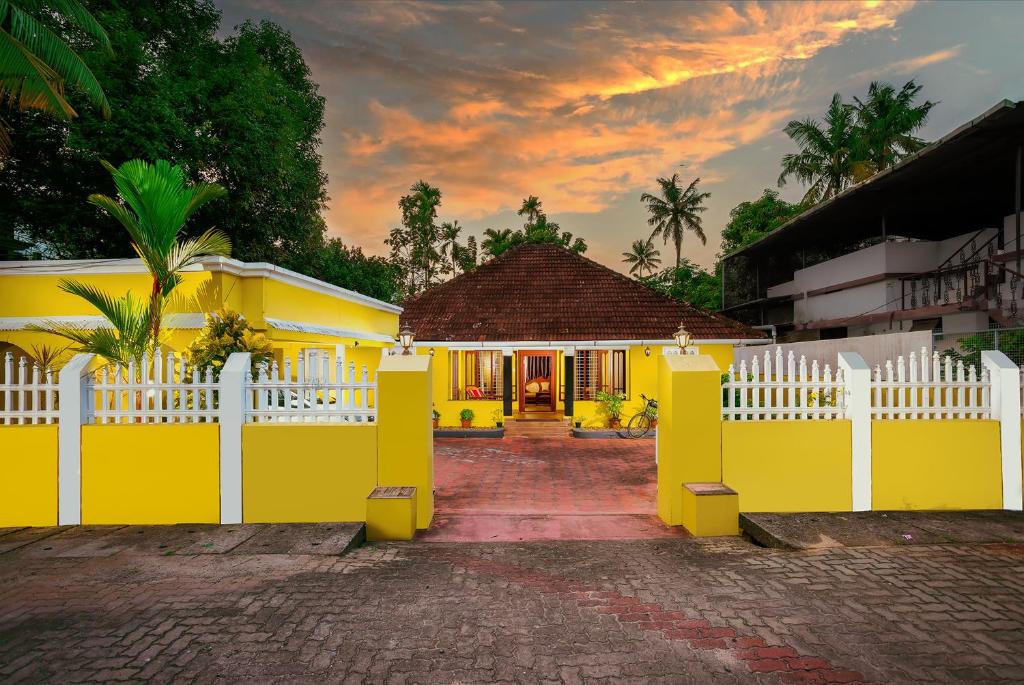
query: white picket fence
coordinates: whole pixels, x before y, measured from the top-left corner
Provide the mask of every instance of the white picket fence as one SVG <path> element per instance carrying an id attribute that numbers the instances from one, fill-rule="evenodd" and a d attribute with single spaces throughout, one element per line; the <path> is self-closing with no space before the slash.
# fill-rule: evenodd
<path id="1" fill-rule="evenodd" d="M 280 366 L 276 361 L 269 365 L 259 365 L 256 369 L 257 379 L 247 383 L 245 421 L 258 423 L 285 422 L 368 423 L 375 421 L 376 411 L 374 405 L 377 387 L 375 382 L 370 381 L 367 367 L 363 365 L 358 376 L 355 363 L 349 362 L 347 372 L 343 359 L 336 359 L 332 381 L 330 362 L 326 355 L 306 355 L 300 352 L 294 367 L 295 373 L 293 381 L 293 367 L 291 358 L 286 357 Z"/>
<path id="2" fill-rule="evenodd" d="M 58 394 L 57 374 L 49 369 L 42 371 L 38 365 L 24 357 L 20 357 L 16 363 L 12 352 L 8 351 L 4 356 L 4 376 L 0 388 L 0 425 L 28 425 L 49 424 L 57 422 L 58 417 L 57 400 Z"/>
<path id="3" fill-rule="evenodd" d="M 218 420 L 218 384 L 214 379 L 213 367 L 207 366 L 204 370 L 188 366 L 185 359 L 169 351 L 165 356 L 144 354 L 140 360 L 130 360 L 127 365 L 109 364 L 88 375 L 86 381 L 88 404 L 85 410 L 87 423 L 98 424 L 153 423 L 212 423 Z"/>
<path id="4" fill-rule="evenodd" d="M 722 415 L 724 420 L 745 421 L 803 419 L 835 419 L 844 417 L 844 383 L 842 369 L 837 369 L 834 376 L 831 367 L 827 364 L 821 369 L 816 359 L 809 366 L 804 355 L 797 361 L 792 351 L 785 360 L 781 348 L 776 348 L 774 365 L 770 351 L 765 351 L 762 364 L 758 357 L 753 357 L 749 370 L 745 360 L 741 361 L 738 376 L 735 367 L 730 364 L 723 384 L 723 402 Z"/>
<path id="5" fill-rule="evenodd" d="M 753 357 L 749 369 L 743 360 L 738 371 L 731 364 L 723 382 L 722 415 L 724 420 L 754 420 L 831 419 L 848 418 L 847 407 L 853 403 L 852 389 L 844 378 L 842 368 L 837 368 L 834 377 L 827 363 L 822 371 L 816 359 L 809 364 L 803 356 L 798 363 L 792 350 L 784 360 L 782 349 L 777 347 L 774 356 L 767 350 L 761 358 Z M 980 375 L 975 367 L 922 349 L 920 355 L 913 351 L 906 361 L 902 355 L 874 368 L 873 377 L 865 385 L 870 395 L 870 414 L 872 419 L 987 419 L 992 417 L 992 383 L 988 368 L 982 368 Z"/>
<path id="6" fill-rule="evenodd" d="M 895 367 L 891 360 L 886 362 L 884 374 L 881 365 L 876 365 L 872 385 L 871 413 L 873 419 L 986 419 L 991 417 L 991 384 L 988 369 L 983 368 L 979 378 L 974 364 L 966 368 L 962 360 L 953 361 L 948 355 L 942 359 L 937 351 L 930 356 L 926 348 L 922 348 L 920 356 L 911 352 L 908 365 L 902 356 L 898 356 Z"/>

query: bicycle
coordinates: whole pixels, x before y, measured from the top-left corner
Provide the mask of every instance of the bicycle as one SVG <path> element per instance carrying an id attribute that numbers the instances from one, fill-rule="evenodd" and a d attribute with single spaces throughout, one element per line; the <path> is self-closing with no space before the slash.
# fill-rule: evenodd
<path id="1" fill-rule="evenodd" d="M 642 409 L 636 414 L 630 418 L 625 428 L 618 431 L 618 435 L 623 438 L 640 438 L 647 434 L 651 428 L 651 414 L 656 412 L 658 406 L 656 400 L 647 397 L 641 393 L 640 397 L 645 403 Z"/>

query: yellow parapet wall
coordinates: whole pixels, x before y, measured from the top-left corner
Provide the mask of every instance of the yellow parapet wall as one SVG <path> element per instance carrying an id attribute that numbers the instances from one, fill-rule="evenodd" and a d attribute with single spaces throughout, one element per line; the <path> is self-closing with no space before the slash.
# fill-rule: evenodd
<path id="1" fill-rule="evenodd" d="M 82 427 L 82 524 L 143 524 L 216 523 L 220 521 L 219 480 L 219 426 L 210 424 L 133 425 L 88 425 Z"/>
<path id="2" fill-rule="evenodd" d="M 1002 508 L 1002 488 L 999 423 L 991 420 L 947 420 L 876 420 L 872 422 L 872 509 L 879 510 L 994 509 Z"/>
<path id="3" fill-rule="evenodd" d="M 0 426 L 0 527 L 45 526 L 57 526 L 58 482 L 58 441 L 57 424 L 36 426 Z"/>
<path id="4" fill-rule="evenodd" d="M 845 420 L 818 421 L 793 420 L 789 421 L 726 421 L 722 423 L 722 481 L 739 494 L 739 511 L 744 512 L 785 512 L 852 511 L 851 424 Z"/>
<path id="5" fill-rule="evenodd" d="M 283 424 L 246 424 L 242 430 L 243 521 L 247 523 L 276 523 L 362 521 L 366 520 L 366 498 L 377 485 L 377 429 L 375 425 Z"/>

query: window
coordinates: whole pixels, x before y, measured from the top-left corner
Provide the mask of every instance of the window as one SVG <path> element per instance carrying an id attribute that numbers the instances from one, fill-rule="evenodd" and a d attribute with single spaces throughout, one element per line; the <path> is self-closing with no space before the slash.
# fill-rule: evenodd
<path id="1" fill-rule="evenodd" d="M 575 357 L 575 386 L 574 399 L 579 400 L 594 400 L 598 391 L 624 394 L 626 390 L 626 350 L 581 350 L 577 349 Z"/>
<path id="2" fill-rule="evenodd" d="M 500 400 L 503 396 L 503 359 L 501 350 L 450 351 L 450 375 L 451 381 L 450 400 Z"/>

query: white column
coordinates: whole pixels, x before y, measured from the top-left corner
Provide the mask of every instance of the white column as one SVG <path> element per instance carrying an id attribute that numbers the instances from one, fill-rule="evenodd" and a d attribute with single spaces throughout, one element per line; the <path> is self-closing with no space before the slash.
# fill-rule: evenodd
<path id="1" fill-rule="evenodd" d="M 58 525 L 77 525 L 81 523 L 81 427 L 87 420 L 91 405 L 86 376 L 96 355 L 90 354 L 77 354 L 59 371 L 58 390 L 59 403 L 58 414 Z"/>
<path id="2" fill-rule="evenodd" d="M 1002 481 L 1002 503 L 1004 509 L 1018 511 L 1022 510 L 1024 495 L 1022 491 L 1021 436 L 1020 370 L 1004 353 L 997 351 L 982 351 L 982 365 L 989 370 L 991 386 L 990 398 L 992 418 L 998 420 L 1000 424 L 1001 467 Z"/>
<path id="3" fill-rule="evenodd" d="M 237 524 L 243 522 L 242 491 L 242 427 L 244 422 L 248 396 L 246 392 L 246 386 L 250 373 L 251 361 L 249 353 L 232 353 L 222 369 L 219 382 L 219 404 L 220 468 L 220 508 L 222 524 Z"/>
<path id="4" fill-rule="evenodd" d="M 851 422 L 852 446 L 852 511 L 870 511 L 872 507 L 872 462 L 871 441 L 870 368 L 858 353 L 844 352 L 838 354 L 838 366 L 843 370 L 846 416 Z"/>

